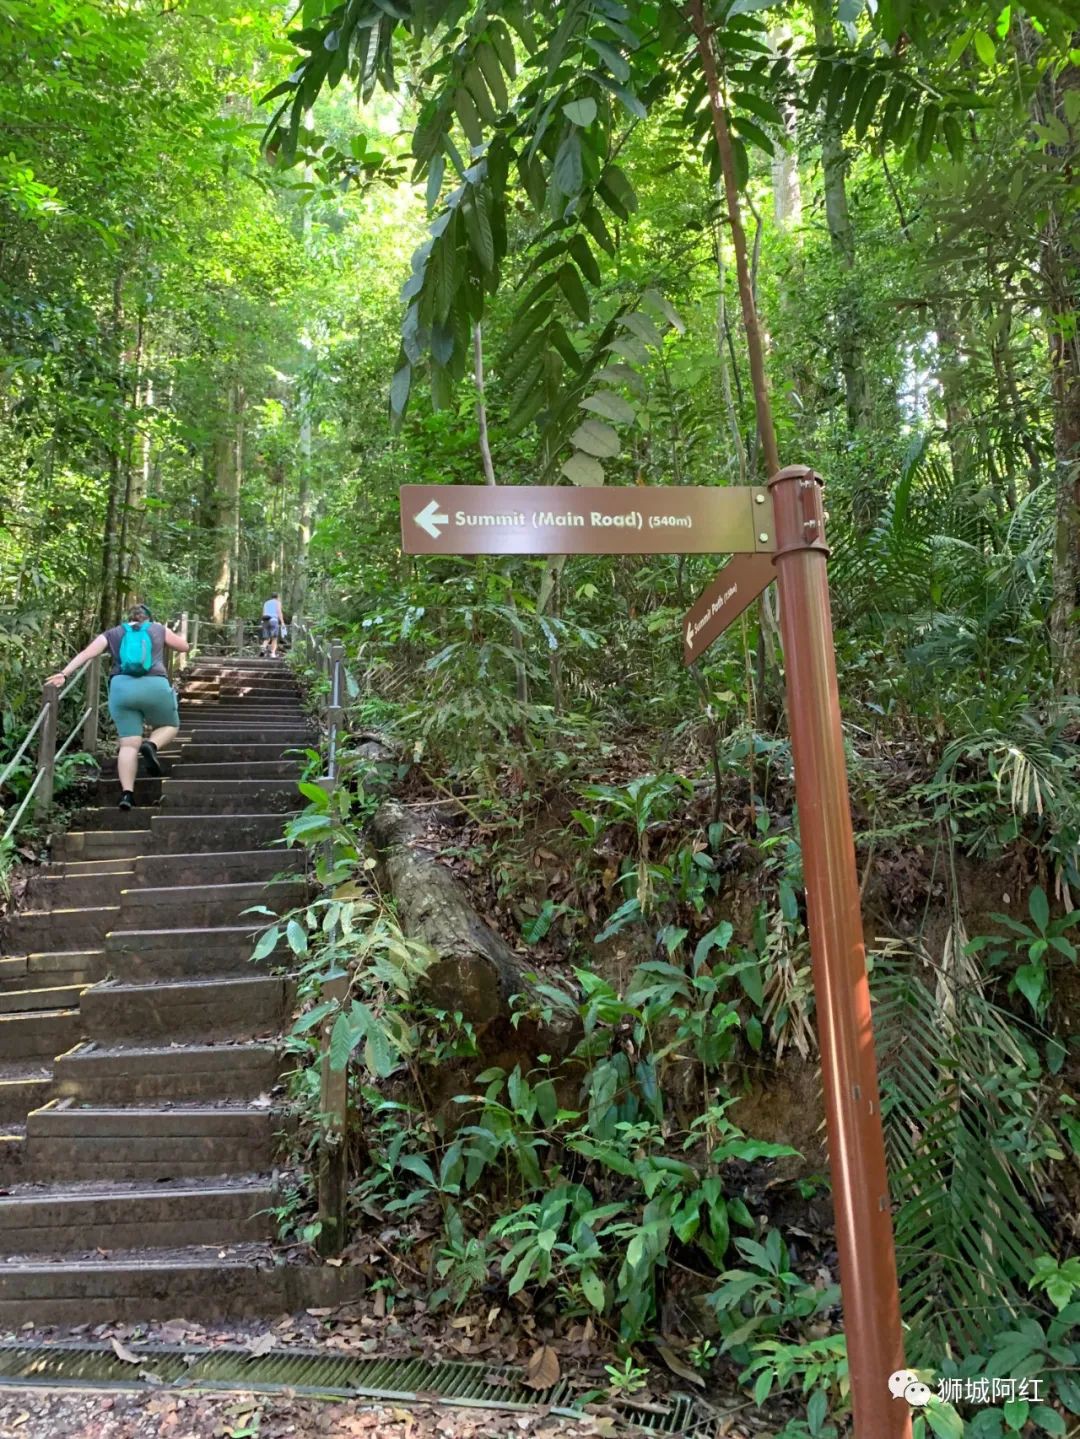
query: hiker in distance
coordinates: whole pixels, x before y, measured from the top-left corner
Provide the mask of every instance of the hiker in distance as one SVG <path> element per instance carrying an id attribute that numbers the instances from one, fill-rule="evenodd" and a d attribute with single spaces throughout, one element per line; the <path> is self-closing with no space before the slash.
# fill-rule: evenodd
<path id="1" fill-rule="evenodd" d="M 98 635 L 59 672 L 49 677 L 47 683 L 61 686 L 86 661 L 108 649 L 112 661 L 109 684 L 109 711 L 119 734 L 118 770 L 121 789 L 120 809 L 128 810 L 134 805 L 134 786 L 140 754 L 150 775 L 162 774 L 156 752 L 174 738 L 179 729 L 178 704 L 163 661 L 165 648 L 187 653 L 189 646 L 187 640 L 169 630 L 167 626 L 155 621 L 147 604 L 135 604 L 128 611 L 128 619 Z M 153 727 L 149 738 L 142 738 L 145 725 Z"/>
<path id="2" fill-rule="evenodd" d="M 262 614 L 263 643 L 260 650 L 264 658 L 268 652 L 271 657 L 277 657 L 279 637 L 286 633 L 282 604 L 278 594 L 274 593 L 264 604 Z"/>

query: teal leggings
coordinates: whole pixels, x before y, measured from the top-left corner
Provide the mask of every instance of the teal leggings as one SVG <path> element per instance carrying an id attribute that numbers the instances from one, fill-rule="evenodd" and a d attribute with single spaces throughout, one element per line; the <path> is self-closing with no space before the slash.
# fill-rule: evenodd
<path id="1" fill-rule="evenodd" d="M 111 679 L 109 687 L 109 711 L 121 738 L 141 737 L 145 724 L 155 728 L 163 726 L 179 726 L 176 697 L 169 680 L 165 677 L 152 675 L 140 677 L 117 675 Z"/>

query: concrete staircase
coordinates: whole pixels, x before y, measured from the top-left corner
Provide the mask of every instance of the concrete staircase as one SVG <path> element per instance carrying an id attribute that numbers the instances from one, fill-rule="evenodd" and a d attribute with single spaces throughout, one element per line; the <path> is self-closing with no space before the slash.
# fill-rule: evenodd
<path id="1" fill-rule="evenodd" d="M 266 918 L 245 913 L 256 905 L 279 915 L 303 901 L 310 887 L 302 853 L 271 846 L 300 802 L 296 787 L 303 750 L 315 741 L 294 681 L 280 661 L 203 661 L 188 672 L 181 694 L 181 733 L 161 759 L 164 777 L 138 779 L 136 809 L 120 812 L 116 777 L 99 780 L 96 806 L 83 810 L 54 846 L 55 862 L 32 879 L 27 907 L 9 919 L 0 944 L 0 1330 L 26 1324 L 270 1313 L 337 1301 L 350 1291 L 348 1270 L 286 1261 L 272 1246 L 276 1151 L 284 1120 L 273 1098 L 283 1064 L 281 1037 L 292 1009 L 292 981 L 250 961 L 254 934 Z"/>

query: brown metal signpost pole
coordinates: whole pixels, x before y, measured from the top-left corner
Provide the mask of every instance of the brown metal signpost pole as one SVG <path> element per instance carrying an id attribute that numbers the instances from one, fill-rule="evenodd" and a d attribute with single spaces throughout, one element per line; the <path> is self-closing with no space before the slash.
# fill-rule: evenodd
<path id="1" fill-rule="evenodd" d="M 871 1021 L 870 1002 L 842 738 L 830 609 L 820 480 L 803 466 L 781 469 L 769 483 L 774 502 L 777 576 L 821 1057 L 847 1350 L 857 1439 L 911 1439 L 909 1403 L 889 1392 L 888 1377 L 904 1367 L 899 1297 Z"/>

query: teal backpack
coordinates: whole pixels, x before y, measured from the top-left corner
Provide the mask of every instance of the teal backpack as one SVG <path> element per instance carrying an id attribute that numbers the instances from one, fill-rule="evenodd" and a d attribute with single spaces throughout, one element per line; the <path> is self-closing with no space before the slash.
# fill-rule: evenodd
<path id="1" fill-rule="evenodd" d="M 126 623 L 123 626 L 124 631 L 119 648 L 118 656 L 119 672 L 123 675 L 131 677 L 144 677 L 150 673 L 153 663 L 153 653 L 152 642 L 148 627 Z"/>

